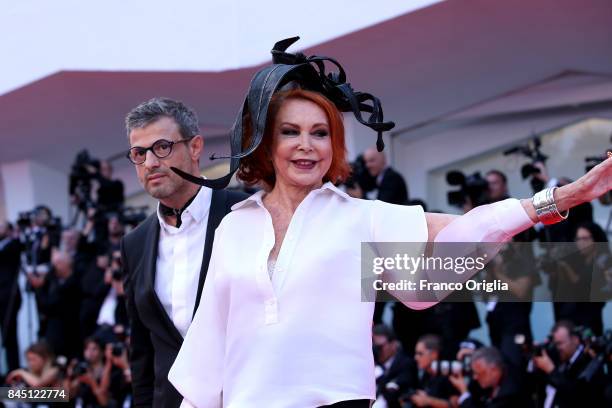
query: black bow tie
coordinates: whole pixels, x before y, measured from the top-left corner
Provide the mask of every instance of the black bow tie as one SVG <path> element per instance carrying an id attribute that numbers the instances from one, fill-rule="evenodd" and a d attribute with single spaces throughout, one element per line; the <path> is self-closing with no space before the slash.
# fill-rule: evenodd
<path id="1" fill-rule="evenodd" d="M 193 201 L 199 192 L 200 188 L 194 195 L 186 202 L 184 206 L 180 209 L 173 208 L 165 205 L 161 202 L 159 202 L 159 210 L 162 216 L 167 216 L 171 217 L 172 216 L 176 217 L 176 228 L 179 228 L 182 222 L 181 216 L 184 211 Z"/>

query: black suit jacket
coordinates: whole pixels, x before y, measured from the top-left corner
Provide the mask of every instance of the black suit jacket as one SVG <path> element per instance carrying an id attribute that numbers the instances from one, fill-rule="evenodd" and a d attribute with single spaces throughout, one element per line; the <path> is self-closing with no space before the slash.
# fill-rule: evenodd
<path id="1" fill-rule="evenodd" d="M 22 248 L 21 243 L 16 239 L 8 239 L 0 241 L 0 301 L 1 309 L 6 309 L 11 299 L 13 302 L 11 310 L 17 313 L 21 302 L 21 298 L 19 289 L 17 283 L 20 265 L 20 259 Z"/>
<path id="2" fill-rule="evenodd" d="M 378 188 L 378 192 L 377 199 L 388 203 L 404 205 L 408 203 L 408 191 L 404 178 L 397 172 L 390 167 L 386 169 Z"/>
<path id="3" fill-rule="evenodd" d="M 413 359 L 409 357 L 400 349 L 396 355 L 394 360 L 389 369 L 376 379 L 377 395 L 382 394 L 386 401 L 389 408 L 400 408 L 399 397 L 410 388 L 416 388 L 417 372 L 417 368 Z M 387 384 L 392 382 L 398 385 L 399 389 L 387 389 Z"/>
<path id="4" fill-rule="evenodd" d="M 521 375 L 518 373 L 514 373 L 514 375 L 505 375 L 502 379 L 499 392 L 494 396 L 487 396 L 481 388 L 477 394 L 470 397 L 465 400 L 460 404 L 460 408 L 505 408 L 528 407 L 533 406 L 527 393 L 519 387 L 516 381 L 511 377 L 517 377 Z"/>
<path id="5" fill-rule="evenodd" d="M 123 239 L 121 249 L 125 280 L 126 301 L 131 330 L 130 363 L 132 374 L 133 402 L 135 407 L 179 407 L 182 397 L 166 378 L 183 342 L 183 338 L 165 311 L 154 289 L 154 280 L 160 228 L 159 222 L 156 214 L 152 214 L 135 229 Z M 197 310 L 210 259 L 215 230 L 224 216 L 230 212 L 233 204 L 246 198 L 247 194 L 218 190 L 213 190 L 209 214 L 201 269 L 195 307 Z"/>

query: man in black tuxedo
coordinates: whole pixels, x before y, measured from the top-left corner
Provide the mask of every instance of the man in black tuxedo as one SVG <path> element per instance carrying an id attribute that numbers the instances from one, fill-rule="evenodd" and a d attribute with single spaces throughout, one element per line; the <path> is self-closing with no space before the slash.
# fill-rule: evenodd
<path id="1" fill-rule="evenodd" d="M 592 359 L 582 343 L 574 324 L 570 321 L 562 320 L 556 323 L 552 330 L 552 341 L 555 347 L 557 354 L 555 361 L 548 354 L 545 348 L 541 355 L 533 357 L 534 366 L 543 374 L 546 385 L 542 399 L 545 407 L 594 407 L 605 406 L 603 402 L 603 386 L 605 381 L 602 367 L 592 373 L 592 377 L 588 380 L 582 376 Z"/>
<path id="2" fill-rule="evenodd" d="M 194 112 L 180 102 L 162 98 L 154 98 L 133 109 L 125 118 L 130 147 L 128 158 L 134 163 L 139 181 L 150 195 L 159 200 L 158 209 L 122 240 L 122 261 L 125 277 L 126 300 L 131 329 L 130 362 L 132 374 L 133 397 L 134 407 L 178 407 L 183 399 L 166 377 L 176 357 L 199 302 L 210 258 L 215 229 L 234 203 L 246 198 L 244 194 L 201 187 L 184 180 L 170 170 L 172 166 L 199 177 L 199 158 L 203 148 L 203 138 L 199 133 L 198 120 Z"/>
<path id="3" fill-rule="evenodd" d="M 477 350 L 472 354 L 472 379 L 469 385 L 465 382 L 463 375 L 459 373 L 452 374 L 449 379 L 455 388 L 461 393 L 458 403 L 461 408 L 504 408 L 527 407 L 532 405 L 525 390 L 520 387 L 516 380 L 521 374 L 508 367 L 499 351 L 493 347 L 485 347 Z"/>
<path id="4" fill-rule="evenodd" d="M 403 351 L 399 342 L 396 338 L 392 329 L 382 323 L 373 327 L 372 334 L 372 339 L 374 355 L 376 366 L 375 372 L 376 374 L 377 400 L 385 400 L 387 408 L 400 408 L 399 397 L 409 389 L 415 387 L 417 378 L 417 369 L 413 359 L 407 356 Z"/>
<path id="5" fill-rule="evenodd" d="M 376 188 L 377 193 L 375 198 L 388 203 L 404 205 L 408 203 L 408 189 L 403 177 L 386 163 L 386 158 L 383 152 L 379 152 L 374 148 L 369 148 L 363 154 L 365 165 L 370 175 L 376 179 Z"/>

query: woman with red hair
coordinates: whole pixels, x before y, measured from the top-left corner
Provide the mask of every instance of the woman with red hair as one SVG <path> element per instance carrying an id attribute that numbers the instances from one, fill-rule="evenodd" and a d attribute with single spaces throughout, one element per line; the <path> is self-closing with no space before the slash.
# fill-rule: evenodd
<path id="1" fill-rule="evenodd" d="M 334 186 L 349 176 L 341 110 L 352 110 L 359 121 L 379 132 L 378 149 L 383 150 L 381 134 L 393 126 L 393 122 L 383 122 L 381 103 L 372 95 L 353 91 L 337 61 L 326 59 L 340 68 L 338 73 L 325 75 L 322 58 L 288 54 L 284 51 L 296 38 L 278 42 L 273 51 L 275 64 L 257 72 L 233 130 L 231 167 L 245 183 L 260 185 L 263 189 L 234 206 L 216 230 L 211 259 L 199 307 L 168 378 L 184 398 L 182 407 L 215 408 L 314 408 L 318 407 L 367 408 L 376 397 L 371 332 L 374 303 L 362 301 L 361 243 L 412 242 L 419 254 L 427 242 L 506 242 L 538 221 L 549 223 L 561 221 L 569 208 L 602 195 L 612 188 L 612 160 L 604 161 L 574 183 L 537 193 L 532 200 L 509 199 L 474 209 L 461 217 L 427 213 L 419 206 L 402 206 L 353 198 Z M 193 182 L 218 188 L 228 181 L 231 174 L 219 180 L 196 180 L 182 174 Z M 408 297 L 401 302 L 418 310 L 433 305 Z M 294 77 L 304 89 L 287 90 L 287 75 Z M 367 121 L 361 117 L 361 110 L 372 113 Z"/>
<path id="2" fill-rule="evenodd" d="M 276 93 L 270 104 L 264 138 L 254 153 L 241 160 L 238 177 L 248 183 L 262 185 L 263 189 L 243 202 L 236 204 L 217 229 L 211 261 L 200 306 L 168 378 L 184 396 L 184 406 L 208 407 L 368 407 L 375 397 L 374 366 L 371 349 L 371 322 L 374 304 L 361 301 L 360 242 L 408 241 L 417 242 L 434 241 L 439 232 L 456 217 L 442 214 L 425 214 L 420 206 L 401 206 L 352 198 L 333 185 L 348 177 L 342 116 L 331 102 L 322 95 L 311 91 L 295 90 Z M 459 217 L 457 225 L 465 223 L 479 232 L 463 235 L 469 240 L 503 240 L 533 225 L 538 219 L 532 201 L 508 199 L 493 210 L 481 206 L 479 215 Z M 607 161 L 573 184 L 556 190 L 554 199 L 560 211 L 596 197 L 610 187 L 609 181 L 598 187 L 596 181 L 610 174 L 612 166 Z M 409 306 L 420 309 L 424 305 L 409 302 Z M 244 144 L 251 143 L 247 134 Z"/>

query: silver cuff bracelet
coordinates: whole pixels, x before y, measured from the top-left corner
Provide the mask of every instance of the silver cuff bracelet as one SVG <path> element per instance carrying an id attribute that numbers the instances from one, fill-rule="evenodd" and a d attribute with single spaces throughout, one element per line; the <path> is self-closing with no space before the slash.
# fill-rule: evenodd
<path id="1" fill-rule="evenodd" d="M 533 196 L 532 201 L 539 221 L 546 225 L 554 224 L 567 219 L 570 210 L 566 210 L 563 215 L 559 212 L 554 199 L 553 192 L 559 187 L 551 187 L 537 193 Z"/>

